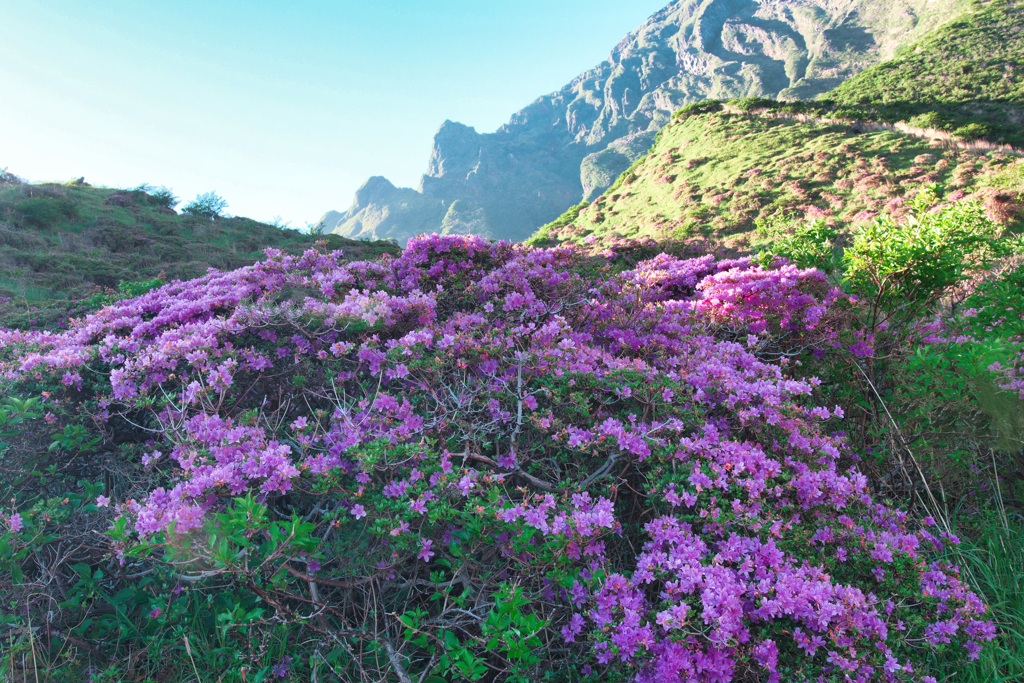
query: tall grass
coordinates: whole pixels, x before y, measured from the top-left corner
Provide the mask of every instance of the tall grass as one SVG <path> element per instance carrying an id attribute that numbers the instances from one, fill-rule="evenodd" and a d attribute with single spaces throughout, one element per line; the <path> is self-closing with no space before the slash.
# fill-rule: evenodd
<path id="1" fill-rule="evenodd" d="M 949 548 L 946 559 L 957 563 L 990 607 L 990 613 L 999 630 L 998 639 L 984 648 L 978 661 L 965 665 L 951 665 L 957 654 L 937 660 L 935 672 L 929 672 L 940 680 L 961 683 L 1021 683 L 1024 679 L 1024 517 L 1019 515 L 1007 516 L 1003 510 L 983 515 L 960 514 L 956 520 L 957 531 L 962 534 L 960 546 Z"/>

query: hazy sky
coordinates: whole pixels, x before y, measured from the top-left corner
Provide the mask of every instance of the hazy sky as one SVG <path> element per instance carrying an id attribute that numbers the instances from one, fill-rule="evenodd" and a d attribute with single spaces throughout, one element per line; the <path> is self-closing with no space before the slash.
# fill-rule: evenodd
<path id="1" fill-rule="evenodd" d="M 132 187 L 144 182 L 168 186 L 186 200 L 211 189 L 229 201 L 228 213 L 266 220 L 279 216 L 297 228 L 316 220 L 326 209 L 347 209 L 356 188 L 370 175 L 385 175 L 398 185 L 416 186 L 426 167 L 433 134 L 446 118 L 492 132 L 518 110 L 603 60 L 618 41 L 668 0 L 521 0 L 516 2 L 401 0 L 173 0 L 0 0 L 0 167 L 33 181 L 64 180 L 81 176 L 96 186 Z"/>

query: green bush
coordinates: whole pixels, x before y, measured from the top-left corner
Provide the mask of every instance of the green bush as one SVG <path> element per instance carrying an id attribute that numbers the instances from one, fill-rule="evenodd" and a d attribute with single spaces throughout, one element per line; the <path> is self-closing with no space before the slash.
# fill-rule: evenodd
<path id="1" fill-rule="evenodd" d="M 15 205 L 21 214 L 26 223 L 33 226 L 45 228 L 76 217 L 77 211 L 76 206 L 72 201 L 56 197 L 41 196 L 26 198 Z"/>
<path id="2" fill-rule="evenodd" d="M 946 130 L 948 127 L 948 123 L 941 114 L 935 111 L 930 111 L 925 113 L 914 116 L 907 120 L 908 125 L 915 128 L 927 129 Z"/>
<path id="3" fill-rule="evenodd" d="M 1002 248 L 997 239 L 998 228 L 977 202 L 960 202 L 931 209 L 939 199 L 932 187 L 922 191 L 912 203 L 911 213 L 903 223 L 887 216 L 878 218 L 855 233 L 851 244 L 844 253 L 845 280 L 851 291 L 870 300 L 876 308 L 892 311 L 899 308 L 915 312 L 932 303 L 949 287 L 963 280 L 970 268 L 982 268 Z"/>
<path id="4" fill-rule="evenodd" d="M 706 100 L 704 101 L 692 103 L 683 107 L 674 114 L 673 118 L 677 120 L 681 120 L 691 116 L 702 114 L 718 112 L 722 111 L 723 107 L 722 102 L 715 100 Z"/>
<path id="5" fill-rule="evenodd" d="M 773 109 L 779 107 L 781 103 L 776 100 L 759 97 L 750 97 L 731 100 L 726 103 L 742 111 L 747 112 L 762 109 Z"/>
<path id="6" fill-rule="evenodd" d="M 227 201 L 214 192 L 208 192 L 199 195 L 191 202 L 183 208 L 183 213 L 191 216 L 213 220 L 219 218 L 228 205 Z"/>
<path id="7" fill-rule="evenodd" d="M 966 125 L 959 127 L 954 130 L 954 134 L 959 137 L 970 140 L 990 138 L 993 134 L 993 130 L 991 126 L 983 123 L 973 122 Z"/>
<path id="8" fill-rule="evenodd" d="M 757 237 L 765 243 L 759 254 L 759 259 L 766 268 L 777 258 L 783 258 L 802 268 L 817 268 L 827 273 L 834 273 L 839 265 L 839 231 L 822 220 L 804 221 L 797 220 L 792 214 L 779 214 L 768 219 L 759 219 L 755 221 Z"/>

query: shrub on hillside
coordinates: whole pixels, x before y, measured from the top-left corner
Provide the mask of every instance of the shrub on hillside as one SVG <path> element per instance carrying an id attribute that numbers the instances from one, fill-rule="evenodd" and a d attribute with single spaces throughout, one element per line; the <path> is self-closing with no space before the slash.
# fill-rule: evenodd
<path id="1" fill-rule="evenodd" d="M 781 214 L 770 218 L 755 220 L 757 238 L 765 244 L 759 254 L 759 260 L 763 266 L 768 267 L 777 259 L 782 258 L 802 268 L 816 268 L 827 274 L 834 273 L 839 266 L 839 231 L 823 219 L 811 220 L 798 220 L 792 215 Z"/>
<path id="2" fill-rule="evenodd" d="M 994 261 L 1005 271 L 1013 244 L 977 201 L 958 201 L 955 193 L 944 204 L 933 189 L 892 207 L 908 212 L 902 220 L 886 214 L 858 227 L 845 251 L 836 248 L 834 231 L 810 221 L 788 224 L 784 217 L 760 227 L 765 244 L 758 260 L 770 264 L 782 258 L 802 264 L 830 261 L 834 277 L 853 295 L 843 301 L 849 320 L 836 330 L 835 353 L 817 353 L 806 369 L 824 379 L 824 392 L 842 405 L 857 406 L 871 417 L 849 434 L 860 450 L 875 454 L 867 468 L 898 494 L 934 501 L 935 491 L 943 491 L 954 500 L 976 502 L 990 483 L 977 475 L 986 468 L 1015 478 L 1020 471 L 1012 455 L 1019 448 L 1024 412 L 1012 392 L 1018 388 L 1019 354 L 1024 335 L 1015 321 L 1024 307 L 1020 278 L 1012 268 L 998 277 L 989 269 Z M 992 450 L 1006 453 L 999 464 Z"/>
<path id="3" fill-rule="evenodd" d="M 860 228 L 854 235 L 844 254 L 845 277 L 852 291 L 868 298 L 878 309 L 892 311 L 898 308 L 914 312 L 932 303 L 951 286 L 960 282 L 971 269 L 981 269 L 1002 249 L 997 239 L 999 228 L 985 213 L 979 203 L 966 201 L 936 207 L 939 197 L 933 190 L 925 189 L 912 201 L 910 214 L 903 222 L 884 216 Z"/>
<path id="4" fill-rule="evenodd" d="M 199 195 L 182 209 L 183 213 L 192 216 L 212 220 L 219 218 L 228 205 L 228 202 L 214 192 L 207 192 Z"/>
<path id="5" fill-rule="evenodd" d="M 168 188 L 164 186 L 155 187 L 144 183 L 133 190 L 136 192 L 142 192 L 154 203 L 159 206 L 169 209 L 173 209 L 180 203 L 180 199 Z"/>

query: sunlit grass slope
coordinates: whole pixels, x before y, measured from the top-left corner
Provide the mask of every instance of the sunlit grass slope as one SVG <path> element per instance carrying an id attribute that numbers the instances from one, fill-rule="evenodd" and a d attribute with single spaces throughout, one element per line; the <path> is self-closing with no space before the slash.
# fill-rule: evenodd
<path id="1" fill-rule="evenodd" d="M 649 155 L 620 177 L 617 183 L 588 207 L 574 209 L 536 234 L 535 243 L 592 238 L 599 243 L 620 238 L 649 237 L 658 240 L 706 237 L 740 249 L 747 247 L 756 220 L 785 212 L 851 226 L 868 221 L 880 213 L 901 214 L 905 202 L 925 185 L 936 184 L 948 195 L 977 197 L 1001 223 L 1016 223 L 1023 217 L 1024 165 L 1016 155 L 1004 153 L 982 154 L 892 130 L 867 130 L 859 126 L 778 117 L 713 103 L 684 109 L 663 131 Z"/>

